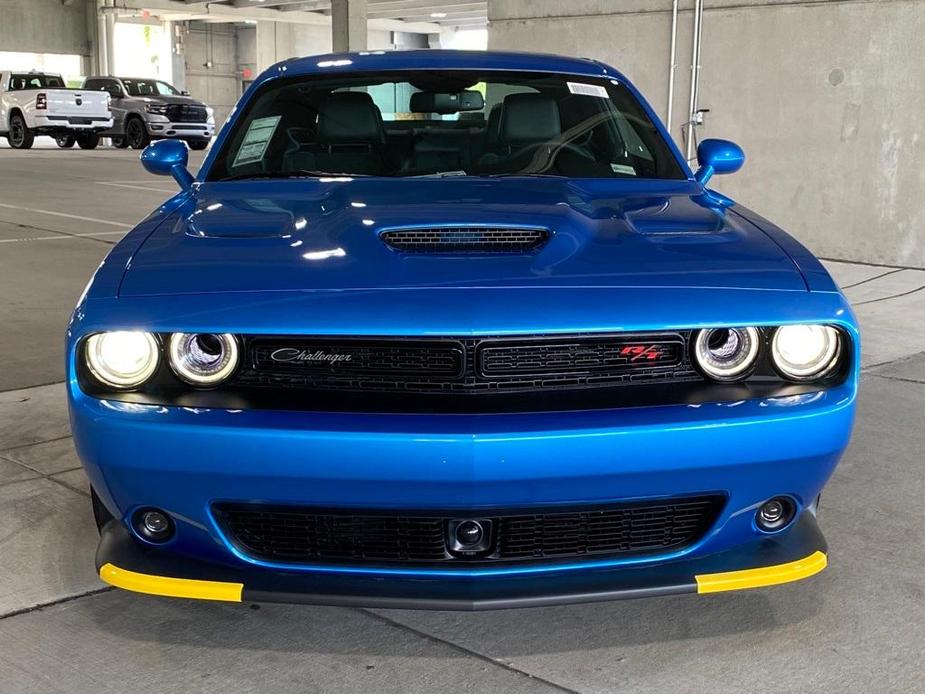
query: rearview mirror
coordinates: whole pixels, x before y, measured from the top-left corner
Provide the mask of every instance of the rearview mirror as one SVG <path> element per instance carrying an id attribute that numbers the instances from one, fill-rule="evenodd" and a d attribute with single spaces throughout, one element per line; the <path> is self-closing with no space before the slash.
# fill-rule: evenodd
<path id="1" fill-rule="evenodd" d="M 194 178 L 187 168 L 188 162 L 188 151 L 185 143 L 177 140 L 160 140 L 148 146 L 141 154 L 141 161 L 144 168 L 150 173 L 157 175 L 172 175 L 184 191 L 189 189 L 194 181 Z"/>
<path id="2" fill-rule="evenodd" d="M 414 113 L 426 113 L 449 114 L 462 112 L 482 110 L 484 106 L 484 98 L 480 92 L 473 90 L 466 90 L 454 93 L 434 92 L 417 92 L 412 94 L 410 100 L 410 111 Z"/>
<path id="3" fill-rule="evenodd" d="M 735 173 L 742 167 L 745 161 L 744 151 L 736 144 L 730 141 L 718 139 L 706 139 L 700 143 L 697 149 L 697 159 L 700 167 L 695 174 L 695 179 L 704 186 L 714 174 L 722 175 Z"/>

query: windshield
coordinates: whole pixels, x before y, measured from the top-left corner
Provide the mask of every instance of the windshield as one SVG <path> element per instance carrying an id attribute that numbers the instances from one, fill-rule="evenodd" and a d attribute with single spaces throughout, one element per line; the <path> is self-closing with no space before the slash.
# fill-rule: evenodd
<path id="1" fill-rule="evenodd" d="M 682 179 L 686 176 L 658 130 L 629 90 L 615 80 L 533 72 L 483 72 L 468 70 L 370 73 L 320 79 L 308 76 L 272 82 L 252 97 L 241 117 L 237 119 L 208 175 L 208 180 L 331 175 L 417 176 L 474 176 L 528 175 L 579 178 L 653 178 Z"/>
<path id="2" fill-rule="evenodd" d="M 65 88 L 65 84 L 60 76 L 55 75 L 33 74 L 12 74 L 8 88 L 12 91 L 46 88 Z"/>
<path id="3" fill-rule="evenodd" d="M 128 94 L 135 97 L 166 95 L 180 95 L 180 92 L 170 85 L 165 82 L 157 80 L 131 79 L 121 79 Z"/>

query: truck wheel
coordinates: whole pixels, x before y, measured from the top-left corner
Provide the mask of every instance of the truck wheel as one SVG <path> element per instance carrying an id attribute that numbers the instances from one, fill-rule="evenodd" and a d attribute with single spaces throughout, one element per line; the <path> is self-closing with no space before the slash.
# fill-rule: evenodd
<path id="1" fill-rule="evenodd" d="M 76 140 L 75 136 L 71 135 L 67 135 L 65 136 L 60 136 L 55 138 L 57 145 L 61 148 L 72 148 Z"/>
<path id="2" fill-rule="evenodd" d="M 8 138 L 10 146 L 15 149 L 27 149 L 31 148 L 34 142 L 34 135 L 27 126 L 22 115 L 16 112 L 10 119 Z"/>
<path id="3" fill-rule="evenodd" d="M 123 149 L 130 147 L 128 141 L 126 137 L 112 137 L 111 142 L 113 147 Z"/>
<path id="4" fill-rule="evenodd" d="M 210 140 L 202 138 L 204 139 L 193 139 L 186 141 L 190 149 L 199 151 L 204 150 L 209 146 Z"/>
<path id="5" fill-rule="evenodd" d="M 131 118 L 126 125 L 126 136 L 125 138 L 132 149 L 139 150 L 143 149 L 149 145 L 151 140 L 144 123 L 138 118 Z"/>
<path id="6" fill-rule="evenodd" d="M 86 150 L 94 149 L 98 146 L 100 139 L 99 135 L 95 133 L 87 133 L 77 138 L 77 143 L 80 148 Z"/>

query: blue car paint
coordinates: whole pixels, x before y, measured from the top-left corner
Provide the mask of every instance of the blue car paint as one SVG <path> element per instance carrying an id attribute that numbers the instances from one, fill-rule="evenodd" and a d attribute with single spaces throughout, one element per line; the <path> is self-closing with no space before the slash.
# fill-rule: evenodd
<path id="1" fill-rule="evenodd" d="M 94 487 L 116 518 L 125 519 L 143 505 L 164 508 L 177 519 L 178 535 L 159 551 L 229 567 L 260 566 L 293 572 L 415 577 L 452 576 L 470 577 L 588 571 L 605 566 L 660 565 L 682 556 L 705 557 L 761 540 L 753 519 L 756 506 L 774 494 L 792 494 L 803 512 L 813 504 L 848 443 L 854 414 L 860 357 L 858 328 L 847 302 L 813 254 L 771 223 L 703 188 L 671 145 L 689 180 L 387 179 L 203 182 L 230 128 L 225 127 L 191 189 L 172 198 L 122 240 L 103 263 L 74 313 L 67 338 L 68 392 L 74 440 Z M 852 368 L 844 383 L 817 393 L 764 400 L 572 412 L 463 415 L 330 413 L 167 407 L 101 400 L 82 393 L 76 377 L 77 344 L 88 333 L 114 329 L 265 334 L 466 336 L 685 329 L 713 326 L 780 325 L 807 322 L 837 324 L 851 338 Z M 209 510 L 214 501 L 293 503 L 349 508 L 480 510 L 678 496 L 722 492 L 728 501 L 718 521 L 700 542 L 670 555 L 536 566 L 440 570 L 267 564 L 241 554 L 222 533 Z M 289 61 L 264 72 L 241 102 L 270 79 L 325 71 L 474 68 L 539 70 L 616 78 L 642 99 L 618 72 L 594 62 L 525 54 L 414 52 L 320 57 Z M 428 224 L 534 224 L 555 229 L 549 245 L 533 256 L 466 258 L 408 257 L 393 253 L 376 239 L 383 229 Z M 336 248 L 344 253 L 313 260 L 303 255 Z"/>

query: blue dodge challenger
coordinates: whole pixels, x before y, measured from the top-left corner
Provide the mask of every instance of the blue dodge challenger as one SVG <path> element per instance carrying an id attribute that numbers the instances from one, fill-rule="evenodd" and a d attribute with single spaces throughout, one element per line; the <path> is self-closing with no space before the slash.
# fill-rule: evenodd
<path id="1" fill-rule="evenodd" d="M 182 189 L 130 232 L 103 261 L 75 310 L 67 332 L 67 386 L 75 445 L 91 482 L 100 542 L 95 562 L 102 580 L 130 591 L 189 598 L 474 610 L 750 588 L 804 579 L 825 568 L 827 547 L 816 520 L 819 495 L 849 441 L 855 409 L 860 354 L 857 324 L 843 295 L 814 255 L 772 223 L 706 186 L 713 175 L 736 172 L 745 156 L 731 141 L 704 140 L 693 172 L 648 104 L 622 74 L 597 61 L 530 54 L 417 51 L 352 53 L 288 60 L 263 73 L 245 94 L 196 177 L 188 171 L 185 144 L 159 141 L 141 155 L 147 171 L 174 177 Z"/>

